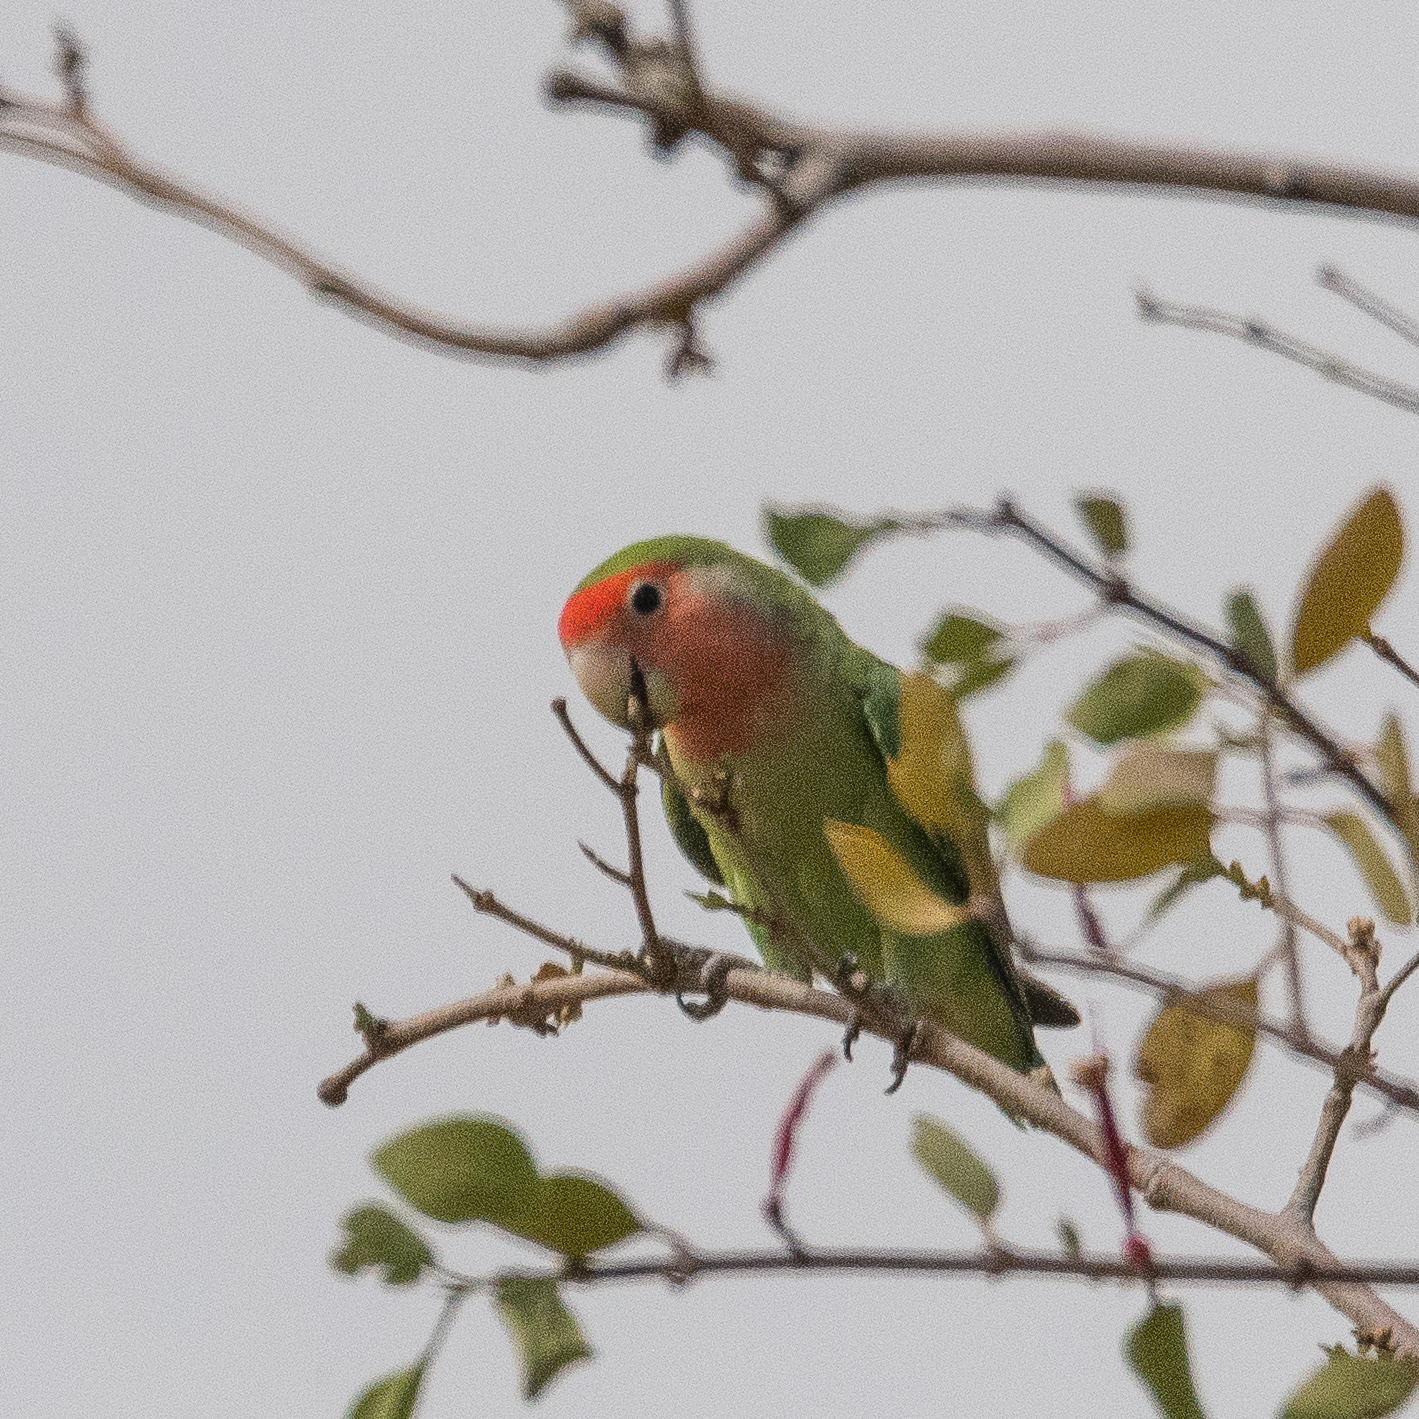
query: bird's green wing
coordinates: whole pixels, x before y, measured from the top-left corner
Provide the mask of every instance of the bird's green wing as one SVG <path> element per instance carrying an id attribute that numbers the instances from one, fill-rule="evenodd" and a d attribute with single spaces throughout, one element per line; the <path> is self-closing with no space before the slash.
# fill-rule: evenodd
<path id="1" fill-rule="evenodd" d="M 901 753 L 900 730 L 901 673 L 894 667 L 856 646 L 847 669 L 861 697 L 864 718 L 877 747 L 887 761 L 896 759 Z M 1023 1005 L 1034 1025 L 1045 1028 L 1069 1028 L 1081 1023 L 1078 1011 L 1061 993 L 1020 969 L 1007 949 L 999 945 L 982 927 L 982 933 L 988 938 L 992 963 L 1009 996 Z M 967 875 L 957 845 L 939 832 L 917 823 L 934 850 L 940 870 L 928 884 L 951 901 L 964 901 L 969 894 Z"/>
<path id="2" fill-rule="evenodd" d="M 687 860 L 705 877 L 716 885 L 725 886 L 725 879 L 713 856 L 707 831 L 693 813 L 688 802 L 673 778 L 667 777 L 662 781 L 662 802 L 667 822 L 676 845 Z"/>

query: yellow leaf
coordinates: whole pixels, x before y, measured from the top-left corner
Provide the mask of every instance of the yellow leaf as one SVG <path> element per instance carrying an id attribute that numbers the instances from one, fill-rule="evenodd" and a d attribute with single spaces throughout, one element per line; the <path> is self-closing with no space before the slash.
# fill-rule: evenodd
<path id="1" fill-rule="evenodd" d="M 1205 806 L 1196 804 L 1167 807 L 1143 813 L 1124 815 L 1106 813 L 1093 795 L 1073 805 L 1027 841 L 1020 856 L 1023 866 L 1041 876 L 1077 883 L 1124 881 L 1146 876 L 1171 864 L 1187 865 L 1209 855 L 1212 812 Z"/>
<path id="2" fill-rule="evenodd" d="M 1398 509 L 1388 488 L 1377 487 L 1349 516 L 1313 565 L 1299 604 L 1292 630 L 1292 667 L 1298 677 L 1323 664 L 1363 631 L 1395 581 L 1403 555 L 1403 530 Z"/>
<path id="3" fill-rule="evenodd" d="M 1419 807 L 1416 803 L 1405 742 L 1398 718 L 1391 712 L 1386 716 L 1376 748 L 1376 755 L 1383 779 L 1385 791 L 1394 811 L 1396 825 L 1404 836 L 1409 852 L 1412 867 L 1419 873 Z"/>
<path id="4" fill-rule="evenodd" d="M 1217 753 L 1208 751 L 1172 749 L 1141 742 L 1126 751 L 1117 762 L 1099 796 L 1099 805 L 1105 812 L 1116 815 L 1135 814 L 1171 805 L 1209 803 L 1214 793 L 1217 761 Z"/>
<path id="5" fill-rule="evenodd" d="M 923 936 L 945 931 L 972 918 L 968 907 L 949 903 L 925 885 L 906 861 L 879 833 L 867 828 L 828 819 L 824 825 L 824 833 L 850 886 L 869 911 L 883 924 L 906 935 Z"/>
<path id="6" fill-rule="evenodd" d="M 1179 1147 L 1195 1139 L 1215 1121 L 1239 1088 L 1251 1061 L 1255 1042 L 1255 1028 L 1226 1023 L 1204 1014 L 1185 1002 L 1164 1007 L 1152 1022 L 1139 1046 L 1133 1073 L 1149 1088 L 1142 1109 L 1142 1128 L 1151 1145 L 1161 1148 Z M 1197 994 L 1201 1001 L 1232 1002 L 1256 1009 L 1258 998 L 1257 980 L 1250 977 L 1216 984 Z"/>
<path id="7" fill-rule="evenodd" d="M 1388 920 L 1406 926 L 1412 919 L 1407 893 L 1386 855 L 1363 820 L 1353 813 L 1338 811 L 1325 816 L 1325 823 L 1346 846 L 1372 895 Z"/>
<path id="8" fill-rule="evenodd" d="M 910 815 L 923 826 L 943 833 L 958 842 L 980 829 L 984 811 L 976 796 L 968 742 L 952 695 L 925 675 L 902 675 L 898 711 L 899 754 L 888 762 L 889 781 L 895 796 Z"/>

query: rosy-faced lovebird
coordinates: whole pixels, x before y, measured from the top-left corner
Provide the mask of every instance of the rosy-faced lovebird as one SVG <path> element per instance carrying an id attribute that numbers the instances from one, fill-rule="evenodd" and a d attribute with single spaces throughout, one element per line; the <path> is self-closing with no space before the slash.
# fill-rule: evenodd
<path id="1" fill-rule="evenodd" d="M 625 728 L 638 701 L 661 737 L 673 773 L 663 779 L 663 800 L 671 832 L 686 858 L 739 905 L 767 965 L 801 977 L 827 973 L 848 952 L 868 975 L 897 989 L 914 1009 L 1022 1073 L 1041 1066 L 1033 1025 L 1078 1023 L 1068 1002 L 1016 970 L 1006 945 L 964 910 L 948 928 L 919 936 L 887 926 L 862 903 L 835 856 L 825 826 L 855 825 L 878 834 L 944 903 L 965 903 L 971 889 L 957 844 L 912 816 L 892 789 L 887 766 L 897 755 L 903 674 L 849 639 L 831 613 L 784 574 L 717 541 L 671 535 L 629 545 L 594 569 L 574 590 L 560 614 L 559 635 L 576 679 L 595 709 Z"/>

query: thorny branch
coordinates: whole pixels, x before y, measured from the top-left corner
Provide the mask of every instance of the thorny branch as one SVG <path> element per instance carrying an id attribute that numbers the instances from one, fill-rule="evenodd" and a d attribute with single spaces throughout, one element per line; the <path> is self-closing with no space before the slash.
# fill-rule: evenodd
<path id="1" fill-rule="evenodd" d="M 698 311 L 776 249 L 804 221 L 849 192 L 900 181 L 981 180 L 1178 192 L 1411 220 L 1419 216 L 1419 181 L 1337 165 L 1114 140 L 1081 134 L 893 134 L 834 129 L 794 122 L 716 88 L 702 74 L 684 0 L 672 0 L 673 40 L 636 35 L 623 11 L 609 0 L 564 0 L 572 21 L 572 40 L 598 44 L 616 75 L 614 83 L 559 69 L 549 76 L 544 91 L 551 102 L 588 104 L 645 118 L 656 146 L 668 152 L 692 135 L 722 153 L 734 177 L 764 193 L 764 210 L 730 242 L 662 281 L 598 305 L 546 329 L 501 329 L 460 322 L 396 299 L 314 254 L 288 234 L 134 156 L 92 113 L 83 52 L 71 31 L 59 31 L 57 63 L 66 96 L 61 101 L 0 89 L 0 148 L 87 175 L 237 242 L 351 314 L 387 332 L 456 355 L 538 363 L 595 352 L 638 327 L 674 331 L 671 374 L 708 364 L 695 330 Z M 1360 371 L 1380 396 L 1400 403 L 1400 387 Z M 1318 355 L 1316 367 L 1343 379 L 1333 357 Z"/>
<path id="2" fill-rule="evenodd" d="M 1419 1332 L 1361 1282 L 1328 1278 L 1315 1274 L 1338 1263 L 1313 1234 L 1292 1224 L 1290 1218 L 1251 1207 L 1212 1188 L 1169 1159 L 1145 1149 L 1129 1147 L 1127 1159 L 1131 1183 L 1151 1207 L 1191 1217 L 1256 1247 L 1274 1260 L 1293 1285 L 1298 1274 L 1359 1327 L 1378 1331 L 1391 1326 L 1398 1348 L 1419 1355 Z M 521 1015 L 526 1018 L 612 995 L 645 994 L 651 989 L 641 977 L 628 971 L 600 971 L 496 989 L 436 1011 L 383 1025 L 379 1053 L 367 1052 L 321 1085 L 320 1098 L 333 1105 L 342 1101 L 350 1083 L 378 1060 L 421 1040 L 474 1021 Z M 1103 1165 L 1105 1143 L 1097 1125 L 1038 1082 L 1021 1075 L 935 1025 L 923 1022 L 914 1042 L 914 1061 L 947 1071 L 1004 1108 Z M 853 1005 L 840 996 L 775 973 L 737 965 L 726 973 L 721 986 L 728 999 L 770 1010 L 802 1014 L 845 1026 L 855 1013 Z M 867 1015 L 859 1020 L 864 1030 L 895 1043 L 895 1035 Z"/>

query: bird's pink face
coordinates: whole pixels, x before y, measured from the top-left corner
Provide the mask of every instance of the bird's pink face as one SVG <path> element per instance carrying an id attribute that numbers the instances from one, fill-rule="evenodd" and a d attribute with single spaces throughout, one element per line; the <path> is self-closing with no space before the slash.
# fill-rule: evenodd
<path id="1" fill-rule="evenodd" d="M 559 636 L 576 680 L 594 707 L 611 722 L 629 728 L 629 708 L 639 675 L 653 724 L 696 760 L 746 750 L 782 710 L 787 683 L 788 647 L 763 614 L 727 592 L 724 573 L 718 568 L 653 562 L 608 577 L 571 595 L 559 619 Z"/>
<path id="2" fill-rule="evenodd" d="M 674 636 L 672 603 L 679 606 L 682 574 L 674 563 L 658 562 L 628 570 L 573 593 L 564 605 L 557 630 L 574 675 L 587 699 L 607 720 L 629 728 L 629 711 L 637 674 L 642 678 L 645 699 L 653 723 L 660 727 L 674 720 L 680 701 L 665 670 L 667 644 Z"/>

